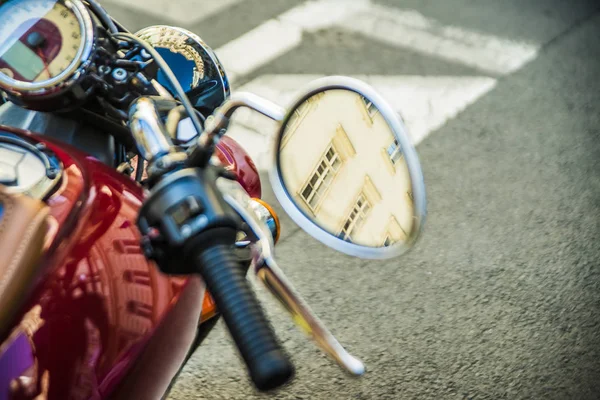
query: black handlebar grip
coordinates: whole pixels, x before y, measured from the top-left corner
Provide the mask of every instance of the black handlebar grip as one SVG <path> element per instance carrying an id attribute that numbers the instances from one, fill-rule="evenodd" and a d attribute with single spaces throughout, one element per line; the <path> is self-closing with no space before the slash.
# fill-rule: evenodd
<path id="1" fill-rule="evenodd" d="M 245 270 L 240 265 L 230 246 L 218 244 L 204 249 L 199 248 L 194 261 L 218 307 L 239 350 L 248 368 L 251 378 L 257 389 L 264 391 L 276 388 L 288 382 L 294 376 L 294 368 L 286 355 L 281 348 L 245 275 Z"/>

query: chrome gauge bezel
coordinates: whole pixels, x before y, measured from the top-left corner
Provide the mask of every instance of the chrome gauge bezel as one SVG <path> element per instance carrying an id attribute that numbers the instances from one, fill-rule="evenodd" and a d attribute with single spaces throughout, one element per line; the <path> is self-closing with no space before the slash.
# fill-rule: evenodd
<path id="1" fill-rule="evenodd" d="M 40 82 L 25 82 L 11 78 L 4 74 L 0 74 L 0 87 L 10 93 L 24 95 L 41 95 L 53 93 L 59 89 L 68 87 L 80 78 L 81 72 L 91 63 L 91 56 L 94 45 L 94 27 L 92 17 L 83 3 L 79 0 L 57 0 L 56 2 L 62 4 L 68 9 L 72 11 L 78 20 L 81 32 L 83 45 L 79 48 L 74 59 L 65 70 L 53 78 Z"/>
<path id="2" fill-rule="evenodd" d="M 195 33 L 183 28 L 165 25 L 154 25 L 142 29 L 135 33 L 135 35 L 148 42 L 154 47 L 160 47 L 169 48 L 171 51 L 176 50 L 180 47 L 186 47 L 188 51 L 196 52 L 193 56 L 195 64 L 199 69 L 197 57 L 199 57 L 202 63 L 209 61 L 213 64 L 217 71 L 218 76 L 207 76 L 211 79 L 218 78 L 223 89 L 223 99 L 225 100 L 230 97 L 231 93 L 230 83 L 223 66 L 213 49 L 205 43 L 203 39 Z M 197 76 L 194 85 L 197 85 L 199 80 L 206 78 L 207 74 L 206 66 L 202 65 L 204 77 Z M 173 41 L 168 36 L 178 36 L 187 40 L 191 40 L 191 43 L 181 39 Z M 203 56 L 208 58 L 206 61 Z"/>
<path id="3" fill-rule="evenodd" d="M 0 147 L 6 145 L 20 149 L 25 154 L 31 155 L 36 158 L 43 164 L 46 174 L 35 184 L 26 188 L 25 190 L 4 185 L 4 189 L 7 193 L 22 194 L 41 200 L 48 198 L 57 188 L 63 176 L 64 168 L 62 163 L 55 154 L 42 143 L 27 139 L 8 132 L 0 131 Z"/>

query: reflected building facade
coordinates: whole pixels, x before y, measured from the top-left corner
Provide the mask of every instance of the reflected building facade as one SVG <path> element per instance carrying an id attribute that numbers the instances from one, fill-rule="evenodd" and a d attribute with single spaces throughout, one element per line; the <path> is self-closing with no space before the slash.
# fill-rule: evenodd
<path id="1" fill-rule="evenodd" d="M 374 247 L 389 246 L 396 242 L 405 240 L 413 227 L 414 210 L 409 173 L 399 144 L 384 118 L 369 100 L 356 93 L 344 90 L 330 90 L 312 97 L 295 111 L 288 124 L 281 142 L 280 169 L 287 189 L 299 207 L 325 230 L 349 242 Z"/>

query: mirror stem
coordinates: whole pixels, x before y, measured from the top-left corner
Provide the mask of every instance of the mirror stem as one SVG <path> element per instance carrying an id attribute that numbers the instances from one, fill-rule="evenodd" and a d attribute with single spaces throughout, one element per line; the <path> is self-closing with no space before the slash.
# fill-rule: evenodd
<path id="1" fill-rule="evenodd" d="M 212 137 L 220 133 L 220 131 L 227 128 L 230 118 L 237 109 L 241 107 L 247 107 L 252 109 L 275 121 L 283 121 L 286 113 L 285 108 L 254 94 L 246 92 L 237 92 L 232 94 L 230 98 L 223 103 L 223 105 L 216 109 L 213 116 L 207 119 L 203 137 Z"/>
<path id="2" fill-rule="evenodd" d="M 273 120 L 281 122 L 285 118 L 286 112 L 285 108 L 254 94 L 246 92 L 235 92 L 220 107 L 215 110 L 213 114 L 206 119 L 203 132 L 198 138 L 198 145 L 192 152 L 189 157 L 191 165 L 201 165 L 209 159 L 212 154 L 212 148 L 216 143 L 225 133 L 229 125 L 231 117 L 236 110 L 241 107 L 247 107 L 256 111 Z"/>

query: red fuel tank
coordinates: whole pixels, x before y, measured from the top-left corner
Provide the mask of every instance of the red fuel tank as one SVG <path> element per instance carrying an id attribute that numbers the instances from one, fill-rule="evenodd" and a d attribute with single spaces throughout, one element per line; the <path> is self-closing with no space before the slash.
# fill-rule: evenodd
<path id="1" fill-rule="evenodd" d="M 135 223 L 144 195 L 143 190 L 138 184 L 95 159 L 73 148 L 37 135 L 0 126 L 0 132 L 9 132 L 34 144 L 42 143 L 55 154 L 62 164 L 63 172 L 60 187 L 47 201 L 50 211 L 48 236 L 43 264 L 38 280 L 11 333 L 0 345 L 0 399 L 32 399 L 37 397 L 52 399 L 76 399 L 105 398 L 120 384 L 164 320 L 178 302 L 188 283 L 187 278 L 174 278 L 163 275 L 154 264 L 146 260 L 139 246 L 140 235 Z M 217 147 L 217 155 L 226 167 L 237 174 L 240 182 L 252 197 L 261 197 L 261 188 L 259 175 L 250 157 L 233 139 L 224 137 Z M 216 310 L 210 297 L 206 292 L 202 306 L 201 321 L 212 317 Z"/>

